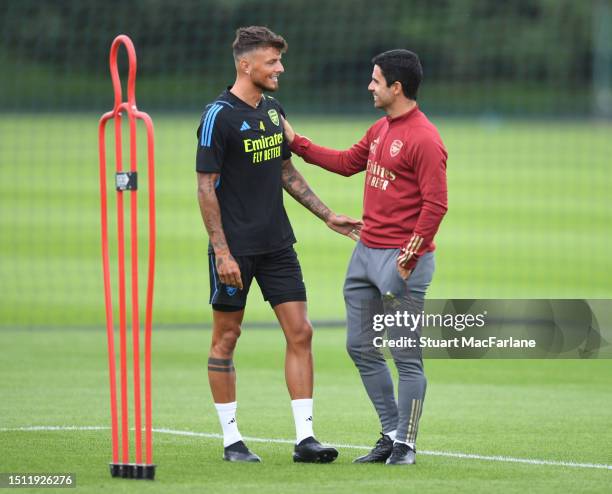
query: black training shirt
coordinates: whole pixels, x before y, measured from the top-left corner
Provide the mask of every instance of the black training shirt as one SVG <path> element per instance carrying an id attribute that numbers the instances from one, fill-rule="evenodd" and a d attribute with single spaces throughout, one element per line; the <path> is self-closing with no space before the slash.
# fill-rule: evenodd
<path id="1" fill-rule="evenodd" d="M 232 94 L 228 89 L 206 108 L 197 131 L 198 142 L 196 164 L 196 170 L 201 173 L 219 173 L 220 177 L 216 185 L 216 193 L 220 208 L 223 228 L 231 253 L 236 256 L 262 254 L 289 247 L 296 241 L 283 204 L 283 191 L 281 179 L 282 162 L 292 157 L 285 139 L 280 116 L 285 115 L 281 106 L 274 98 L 264 95 L 256 109 Z"/>

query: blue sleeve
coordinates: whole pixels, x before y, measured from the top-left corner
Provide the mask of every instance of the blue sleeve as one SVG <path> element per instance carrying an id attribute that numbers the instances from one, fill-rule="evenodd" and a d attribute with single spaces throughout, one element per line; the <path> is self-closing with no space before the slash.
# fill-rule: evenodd
<path id="1" fill-rule="evenodd" d="M 222 168 L 225 151 L 225 136 L 223 130 L 222 119 L 219 114 L 223 111 L 223 105 L 218 104 L 214 104 L 209 106 L 203 116 L 197 131 L 198 142 L 196 160 L 196 171 L 203 173 L 220 173 Z"/>

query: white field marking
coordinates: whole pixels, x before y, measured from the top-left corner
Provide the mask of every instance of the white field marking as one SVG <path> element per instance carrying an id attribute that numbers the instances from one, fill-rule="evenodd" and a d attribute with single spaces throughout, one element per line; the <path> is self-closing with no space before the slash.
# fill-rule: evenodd
<path id="1" fill-rule="evenodd" d="M 612 465 L 604 464 L 574 462 L 511 457 L 505 456 L 493 456 L 442 451 L 419 450 L 418 454 L 425 455 L 498 462 L 565 467 L 612 470 Z M 90 431 L 111 430 L 106 426 L 25 426 L 27 427 L 0 428 L 0 432 L 43 431 Z M 223 435 L 216 433 L 210 433 L 176 430 L 165 428 L 154 428 L 153 432 L 170 435 L 216 439 L 222 439 Z M 286 444 L 294 444 L 296 441 L 285 439 L 262 438 L 243 436 L 246 441 L 263 443 Z M 324 443 L 330 446 L 343 449 L 369 450 L 372 446 L 343 444 L 334 444 Z"/>

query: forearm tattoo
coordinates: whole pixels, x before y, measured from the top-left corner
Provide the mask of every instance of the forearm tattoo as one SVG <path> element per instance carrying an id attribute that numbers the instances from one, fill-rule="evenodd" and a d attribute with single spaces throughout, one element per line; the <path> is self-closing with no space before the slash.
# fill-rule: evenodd
<path id="1" fill-rule="evenodd" d="M 215 187 L 216 175 L 212 174 L 207 174 L 199 184 L 200 207 L 205 226 L 209 236 L 212 246 L 215 251 L 224 250 L 229 250 L 222 226 L 221 215 L 217 199 L 215 193 Z"/>
<path id="2" fill-rule="evenodd" d="M 331 213 L 331 211 L 317 196 L 312 190 L 306 181 L 289 160 L 283 164 L 282 171 L 282 181 L 283 187 L 292 197 L 322 220 L 327 221 Z"/>

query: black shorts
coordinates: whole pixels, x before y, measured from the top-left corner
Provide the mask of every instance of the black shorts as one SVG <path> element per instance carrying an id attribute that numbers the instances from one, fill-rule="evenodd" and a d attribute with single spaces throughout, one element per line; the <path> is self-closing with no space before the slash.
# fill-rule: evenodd
<path id="1" fill-rule="evenodd" d="M 256 279 L 265 300 L 269 302 L 272 307 L 285 302 L 294 301 L 306 301 L 306 292 L 300 265 L 293 245 L 278 251 L 264 254 L 234 257 L 240 268 L 243 290 L 221 283 L 216 269 L 215 254 L 209 254 L 210 300 L 214 310 L 226 311 L 236 311 L 244 309 L 252 280 Z"/>

